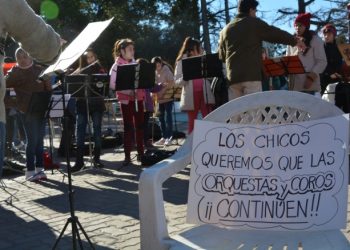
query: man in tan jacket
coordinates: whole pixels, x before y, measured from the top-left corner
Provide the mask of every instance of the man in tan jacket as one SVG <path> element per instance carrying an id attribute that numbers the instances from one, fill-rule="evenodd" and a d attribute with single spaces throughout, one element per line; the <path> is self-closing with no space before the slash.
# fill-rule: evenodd
<path id="1" fill-rule="evenodd" d="M 53 62 L 58 57 L 61 46 L 61 41 L 60 37 L 50 26 L 45 23 L 41 17 L 37 16 L 34 12 L 24 0 L 0 0 L 0 67 L 1 65 L 0 74 L 0 178 L 2 174 L 2 171 L 5 142 L 5 112 L 4 97 L 6 89 L 6 86 L 3 75 L 3 67 L 5 52 L 4 50 L 6 37 L 9 35 L 17 41 L 21 43 L 21 47 L 39 62 L 49 64 Z"/>
<path id="2" fill-rule="evenodd" d="M 259 2 L 255 0 L 240 0 L 238 6 L 238 14 L 233 21 L 228 24 L 220 33 L 219 48 L 219 58 L 226 64 L 227 76 L 230 86 L 228 91 L 230 100 L 251 93 L 262 91 L 262 42 L 265 41 L 273 43 L 277 43 L 295 46 L 296 45 L 303 47 L 303 43 L 297 38 L 289 33 L 270 25 L 255 16 Z"/>

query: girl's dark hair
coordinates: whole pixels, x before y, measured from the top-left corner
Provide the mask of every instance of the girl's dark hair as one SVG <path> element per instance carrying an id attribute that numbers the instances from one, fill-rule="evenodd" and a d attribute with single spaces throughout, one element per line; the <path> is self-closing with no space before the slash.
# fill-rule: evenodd
<path id="1" fill-rule="evenodd" d="M 136 62 L 141 64 L 144 63 L 149 63 L 149 61 L 147 59 L 143 58 L 139 58 L 135 60 L 137 61 Z"/>
<path id="2" fill-rule="evenodd" d="M 163 65 L 163 61 L 161 57 L 159 56 L 155 56 L 157 57 L 153 57 L 151 60 L 152 63 L 159 63 Z"/>
<path id="3" fill-rule="evenodd" d="M 89 47 L 83 54 L 84 55 L 80 56 L 79 61 L 79 67 L 77 68 L 81 69 L 87 66 L 88 65 L 87 60 L 87 53 L 92 53 L 96 59 L 97 61 L 98 57 L 97 59 L 97 54 L 95 52 L 93 48 Z"/>
<path id="4" fill-rule="evenodd" d="M 310 47 L 311 41 L 313 37 L 315 34 L 315 32 L 308 29 L 307 28 L 303 34 L 302 33 L 303 40 L 306 46 L 306 48 L 302 54 L 305 55 L 308 51 Z"/>
<path id="5" fill-rule="evenodd" d="M 113 51 L 112 56 L 113 54 L 114 59 L 120 56 L 121 56 L 121 49 L 125 49 L 126 47 L 130 45 L 134 45 L 134 43 L 131 39 L 127 38 L 123 39 L 121 39 L 116 41 L 114 45 Z"/>
<path id="6" fill-rule="evenodd" d="M 176 61 L 177 61 L 181 60 L 184 54 L 186 54 L 188 56 L 190 52 L 195 50 L 195 48 L 198 52 L 200 49 L 201 45 L 200 41 L 192 37 L 186 37 L 180 50 L 176 59 Z"/>
<path id="7" fill-rule="evenodd" d="M 163 60 L 160 56 L 155 56 L 157 57 L 153 57 L 151 60 L 151 63 L 159 63 L 163 66 L 162 67 L 165 65 L 173 72 L 174 72 L 173 67 L 167 62 Z"/>

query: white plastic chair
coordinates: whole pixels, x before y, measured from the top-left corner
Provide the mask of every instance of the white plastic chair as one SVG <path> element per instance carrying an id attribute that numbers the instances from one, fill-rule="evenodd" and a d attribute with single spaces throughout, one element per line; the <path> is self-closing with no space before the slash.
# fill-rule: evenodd
<path id="1" fill-rule="evenodd" d="M 192 146 L 192 135 L 190 135 L 185 142 L 173 156 L 158 163 L 142 172 L 139 185 L 139 201 L 141 232 L 141 248 L 145 250 L 170 249 L 299 249 L 310 249 L 314 250 L 327 249 L 350 249 L 349 243 L 344 235 L 340 230 L 318 231 L 303 231 L 293 232 L 289 231 L 243 230 L 231 230 L 208 225 L 197 226 L 185 232 L 170 238 L 168 234 L 164 205 L 162 185 L 168 178 L 184 169 L 190 163 Z M 336 106 L 311 95 L 292 91 L 269 91 L 248 95 L 234 100 L 220 107 L 208 115 L 204 120 L 245 124 L 277 124 L 304 121 L 336 116 L 344 113 Z"/>

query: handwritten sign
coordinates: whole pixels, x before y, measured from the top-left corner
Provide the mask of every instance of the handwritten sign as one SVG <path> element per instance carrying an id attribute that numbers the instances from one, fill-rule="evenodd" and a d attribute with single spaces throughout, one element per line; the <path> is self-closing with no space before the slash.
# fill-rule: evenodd
<path id="1" fill-rule="evenodd" d="M 250 125 L 226 124 L 203 121 L 196 121 L 194 133 L 191 174 L 189 191 L 187 219 L 189 223 L 208 223 L 237 228 L 305 230 L 346 228 L 348 170 L 348 132 L 349 128 L 348 117 L 344 116 L 300 123 L 277 125 Z"/>

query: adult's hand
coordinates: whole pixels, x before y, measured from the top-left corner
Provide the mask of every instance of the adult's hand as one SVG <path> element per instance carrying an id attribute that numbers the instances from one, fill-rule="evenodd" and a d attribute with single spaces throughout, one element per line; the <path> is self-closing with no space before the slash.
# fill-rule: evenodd
<path id="1" fill-rule="evenodd" d="M 296 37 L 297 41 L 297 45 L 296 45 L 301 52 L 302 50 L 302 52 L 306 50 L 307 47 L 304 42 L 304 38 L 300 37 Z"/>

